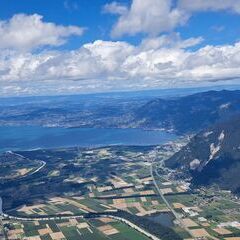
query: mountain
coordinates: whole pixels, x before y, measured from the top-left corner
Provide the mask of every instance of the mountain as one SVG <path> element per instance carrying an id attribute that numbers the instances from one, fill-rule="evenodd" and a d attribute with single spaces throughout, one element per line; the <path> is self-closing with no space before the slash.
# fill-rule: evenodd
<path id="1" fill-rule="evenodd" d="M 182 96 L 183 92 L 175 92 L 175 97 L 173 98 L 173 93 L 169 92 L 162 93 L 162 98 L 157 98 L 153 96 L 137 94 L 130 96 L 126 94 L 104 95 L 66 96 L 44 97 L 34 97 L 7 99 L 0 99 L 0 125 L 36 125 L 66 127 L 96 127 L 101 128 L 105 127 L 110 128 L 146 128 L 150 129 L 163 128 L 167 130 L 172 130 L 179 134 L 183 134 L 198 131 L 215 123 L 227 119 L 233 115 L 240 112 L 240 91 L 225 91 L 211 91 Z"/>
<path id="2" fill-rule="evenodd" d="M 240 168 L 240 114 L 223 123 L 221 123 L 202 131 L 191 139 L 190 143 L 183 148 L 166 162 L 166 166 L 172 168 L 177 169 L 181 172 L 192 177 L 192 185 L 204 185 L 217 184 L 224 189 L 229 189 L 236 193 L 240 194 L 240 182 L 239 178 Z"/>
<path id="3" fill-rule="evenodd" d="M 173 99 L 155 99 L 142 106 L 135 111 L 132 122 L 138 127 L 153 128 L 163 128 L 169 130 L 173 130 L 181 134 L 183 133 L 194 132 L 201 130 L 213 124 L 227 119 L 237 113 L 240 113 L 240 90 L 232 91 L 222 90 L 224 91 L 210 91 L 191 95 Z"/>

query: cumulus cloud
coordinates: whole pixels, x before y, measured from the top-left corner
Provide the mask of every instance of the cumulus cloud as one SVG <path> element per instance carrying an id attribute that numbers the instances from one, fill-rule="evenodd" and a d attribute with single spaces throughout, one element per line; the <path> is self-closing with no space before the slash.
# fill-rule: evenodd
<path id="1" fill-rule="evenodd" d="M 123 11 L 117 11 L 116 4 L 104 6 L 107 7 L 111 13 L 121 14 L 111 33 L 112 37 L 119 37 L 123 35 L 134 35 L 140 33 L 145 33 L 154 36 L 158 35 L 160 33 L 173 30 L 177 26 L 183 24 L 187 21 L 188 17 L 185 13 L 178 9 L 172 7 L 172 0 L 133 0 L 130 8 Z"/>
<path id="2" fill-rule="evenodd" d="M 182 40 L 179 33 L 174 33 L 170 35 L 161 35 L 160 37 L 150 38 L 143 39 L 140 46 L 143 50 L 153 49 L 159 49 L 160 47 L 165 48 L 189 48 L 197 45 L 203 42 L 204 41 L 203 37 L 191 38 L 185 39 L 187 40 Z"/>
<path id="3" fill-rule="evenodd" d="M 133 35 L 140 33 L 146 33 L 146 37 L 138 46 L 122 41 L 105 41 L 99 40 L 85 44 L 78 49 L 70 51 L 47 50 L 35 52 L 30 50 L 46 46 L 58 46 L 65 43 L 70 35 L 82 35 L 84 29 L 74 26 L 63 26 L 43 21 L 42 16 L 36 14 L 32 15 L 21 14 L 13 16 L 10 20 L 0 21 L 0 95 L 18 94 L 45 94 L 49 92 L 55 93 L 103 91 L 181 86 L 200 84 L 205 84 L 213 81 L 217 82 L 226 79 L 233 81 L 239 81 L 240 75 L 240 42 L 230 45 L 200 47 L 204 40 L 203 37 L 182 39 L 179 34 L 173 31 L 175 27 L 185 23 L 193 12 L 209 10 L 214 11 L 227 10 L 238 12 L 237 0 L 233 1 L 227 0 L 217 6 L 213 4 L 218 2 L 217 0 L 201 1 L 196 0 L 187 5 L 187 0 L 180 0 L 173 6 L 171 0 L 133 0 L 129 7 L 115 2 L 109 4 L 104 7 L 105 12 L 120 15 L 112 33 L 115 38 L 126 34 Z M 198 45 L 198 48 L 191 48 Z"/>
<path id="4" fill-rule="evenodd" d="M 13 16 L 10 20 L 5 21 L 0 21 L 0 49 L 8 49 L 28 50 L 33 49 L 44 46 L 59 46 L 65 43 L 67 38 L 72 35 L 78 35 L 78 36 L 83 34 L 84 29 L 76 26 L 67 26 L 57 25 L 53 23 L 48 22 L 44 22 L 42 16 L 37 14 L 32 15 L 18 14 Z"/>
<path id="5" fill-rule="evenodd" d="M 209 11 L 228 11 L 240 14 L 240 0 L 175 0 L 177 1 L 171 0 L 132 0 L 130 7 L 128 8 L 116 2 L 113 2 L 104 6 L 104 12 L 120 15 L 116 23 L 113 27 L 111 34 L 112 38 L 117 38 L 126 35 L 132 36 L 137 34 L 142 33 L 152 36 L 157 36 L 161 33 L 166 32 L 170 32 L 179 26 L 186 24 L 191 17 L 194 12 Z"/>
<path id="6" fill-rule="evenodd" d="M 218 11 L 227 10 L 240 14 L 240 0 L 209 0 L 205 1 L 201 0 L 193 0 L 195 1 L 189 0 L 179 0 L 178 5 L 179 8 L 184 10 L 187 11 L 193 12 L 196 11 Z"/>
<path id="7" fill-rule="evenodd" d="M 9 51 L 2 51 L 0 54 L 0 83 L 2 91 L 7 89 L 13 91 L 21 91 L 21 86 L 24 92 L 48 91 L 45 89 L 55 86 L 55 91 L 59 93 L 69 91 L 102 91 L 130 89 L 183 86 L 206 83 L 210 81 L 219 81 L 225 79 L 240 79 L 240 42 L 233 45 L 213 46 L 206 46 L 194 51 L 188 49 L 188 47 L 199 43 L 201 39 L 191 39 L 172 41 L 166 36 L 152 39 L 147 39 L 138 46 L 134 46 L 125 42 L 97 41 L 83 45 L 80 49 L 68 52 L 61 52 L 57 51 L 51 52 L 44 52 L 36 54 L 23 52 Z M 37 83 L 42 86 L 36 88 Z M 164 41 L 169 44 L 163 44 Z"/>
<path id="8" fill-rule="evenodd" d="M 126 14 L 128 10 L 127 6 L 121 4 L 117 2 L 111 2 L 113 3 L 106 4 L 103 8 L 103 12 L 105 13 L 116 14 L 121 15 Z"/>

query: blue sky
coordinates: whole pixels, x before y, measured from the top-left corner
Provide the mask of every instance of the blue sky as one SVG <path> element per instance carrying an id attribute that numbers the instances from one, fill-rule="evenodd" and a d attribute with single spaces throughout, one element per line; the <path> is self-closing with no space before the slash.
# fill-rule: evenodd
<path id="1" fill-rule="evenodd" d="M 106 40 L 111 40 L 110 33 L 112 27 L 117 20 L 117 16 L 106 14 L 103 13 L 102 9 L 105 4 L 109 4 L 114 1 L 108 0 L 37 0 L 23 0 L 19 1 L 13 0 L 1 0 L 0 18 L 3 20 L 8 20 L 15 14 L 19 13 L 32 14 L 37 13 L 43 16 L 46 22 L 53 22 L 57 24 L 83 26 L 87 28 L 85 34 L 81 37 L 75 37 L 69 40 L 68 44 L 61 47 L 67 49 L 74 49 L 79 47 L 83 44 L 99 39 Z M 240 14 L 232 13 L 228 11 L 209 12 L 201 12 L 193 15 L 185 26 L 176 29 L 184 38 L 204 36 L 205 44 L 211 44 L 215 45 L 220 44 L 231 44 L 240 39 Z M 127 41 L 136 44 L 140 42 L 142 38 L 141 33 L 136 36 L 128 37 L 129 36 L 120 37 L 119 40 Z M 131 4 L 131 0 L 119 0 L 118 2 L 129 6 Z"/>
<path id="2" fill-rule="evenodd" d="M 23 0 L 19 1 L 13 0 L 1 0 L 2 4 L 1 3 L 0 15 L 1 19 L 9 20 L 14 14 L 21 13 L 30 14 L 38 13 L 44 17 L 44 21 L 49 22 L 53 22 L 57 24 L 70 25 L 83 26 L 87 28 L 85 34 L 81 37 L 70 39 L 68 44 L 61 47 L 67 49 L 72 49 L 80 47 L 84 43 L 90 42 L 98 39 L 109 40 L 110 38 L 109 34 L 112 26 L 117 18 L 117 16 L 112 16 L 107 14 L 103 14 L 102 9 L 105 4 L 113 2 L 109 0 L 78 0 L 74 1 L 70 0 L 34 0 L 34 4 L 32 0 Z M 119 2 L 126 4 L 131 2 L 127 0 L 120 0 Z"/>
<path id="3" fill-rule="evenodd" d="M 20 0 L 0 0 L 0 51 L 0 92 L 1 96 L 16 95 L 37 95 L 115 91 L 127 90 L 201 86 L 220 84 L 239 84 L 240 44 L 240 0 L 210 0 L 206 1 L 198 0 L 113 0 Z"/>

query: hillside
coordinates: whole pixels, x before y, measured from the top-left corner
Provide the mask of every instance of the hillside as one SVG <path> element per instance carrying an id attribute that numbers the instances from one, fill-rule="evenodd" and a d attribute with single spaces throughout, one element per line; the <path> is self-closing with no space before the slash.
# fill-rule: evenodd
<path id="1" fill-rule="evenodd" d="M 190 143 L 172 157 L 165 163 L 167 167 L 173 168 L 181 170 L 181 172 L 189 174 L 192 176 L 192 183 L 198 185 L 209 185 L 215 183 L 224 189 L 229 189 L 236 193 L 240 193 L 240 183 L 239 179 L 240 165 L 240 117 L 239 115 L 226 122 L 211 127 L 206 130 L 201 132 L 191 139 Z"/>
<path id="2" fill-rule="evenodd" d="M 175 131 L 179 133 L 193 132 L 201 130 L 217 122 L 222 121 L 239 112 L 240 114 L 240 91 L 228 91 L 225 90 L 221 91 L 212 91 L 201 93 L 191 95 L 179 98 L 166 100 L 160 99 L 153 100 L 136 110 L 134 114 L 134 122 L 138 127 L 153 128 L 162 128 Z"/>
<path id="3" fill-rule="evenodd" d="M 129 97 L 125 96 L 113 97 L 109 96 L 60 96 L 48 98 L 42 96 L 38 101 L 34 98 L 18 99 L 18 101 L 6 100 L 0 103 L 0 125 L 34 125 L 62 127 L 124 128 L 137 128 L 158 129 L 162 128 L 168 130 L 172 130 L 179 134 L 183 134 L 191 132 L 196 132 L 210 126 L 212 124 L 227 119 L 233 115 L 240 112 L 240 91 L 226 91 L 211 91 L 198 93 L 186 96 L 172 98 L 172 94 L 163 98 L 158 98 L 146 96 Z"/>

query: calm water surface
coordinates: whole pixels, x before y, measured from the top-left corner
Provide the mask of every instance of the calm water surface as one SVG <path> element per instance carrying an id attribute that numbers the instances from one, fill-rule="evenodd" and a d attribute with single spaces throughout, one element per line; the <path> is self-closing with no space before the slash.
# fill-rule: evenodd
<path id="1" fill-rule="evenodd" d="M 64 147 L 79 146 L 86 147 L 110 145 L 154 145 L 161 144 L 176 139 L 176 135 L 161 131 L 147 131 L 140 129 L 105 129 L 83 128 L 74 128 L 70 129 L 62 128 L 49 128 L 38 126 L 22 126 L 18 127 L 14 126 L 2 126 L 0 129 L 0 152 L 11 150 L 24 150 L 38 148 L 49 148 Z"/>
<path id="2" fill-rule="evenodd" d="M 147 218 L 149 219 L 156 223 L 158 223 L 164 226 L 169 227 L 173 227 L 174 225 L 173 220 L 174 222 L 174 216 L 170 213 L 166 212 L 166 213 L 164 212 L 162 213 L 157 213 L 150 216 Z"/>

